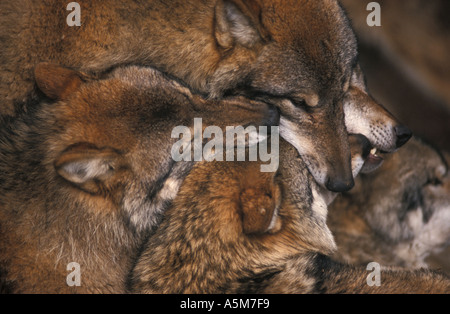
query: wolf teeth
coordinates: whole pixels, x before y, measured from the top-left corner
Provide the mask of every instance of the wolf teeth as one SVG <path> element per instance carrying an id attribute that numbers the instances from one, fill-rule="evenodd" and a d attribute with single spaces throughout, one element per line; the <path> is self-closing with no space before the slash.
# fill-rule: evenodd
<path id="1" fill-rule="evenodd" d="M 376 155 L 377 151 L 376 147 L 375 149 L 374 147 L 370 152 L 370 154 L 375 155 Z"/>

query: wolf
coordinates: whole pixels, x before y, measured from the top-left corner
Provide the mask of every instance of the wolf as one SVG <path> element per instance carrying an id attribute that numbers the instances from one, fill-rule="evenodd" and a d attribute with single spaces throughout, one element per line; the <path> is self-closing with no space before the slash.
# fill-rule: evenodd
<path id="1" fill-rule="evenodd" d="M 373 261 L 383 265 L 411 268 L 429 267 L 426 259 L 429 255 L 438 253 L 450 244 L 450 176 L 448 172 L 448 162 L 442 153 L 431 145 L 418 138 L 414 138 L 396 153 L 385 157 L 385 162 L 379 169 L 369 174 L 361 174 L 356 180 L 356 185 L 353 191 L 340 195 L 330 206 L 328 224 L 335 237 L 338 247 L 334 258 L 338 260 L 357 265 L 366 264 Z"/>
<path id="2" fill-rule="evenodd" d="M 374 147 L 382 151 L 392 152 L 409 140 L 412 132 L 396 120 L 361 88 L 362 81 L 355 81 L 358 61 L 356 39 L 346 15 L 336 0 L 317 1 L 295 0 L 217 0 L 125 1 L 81 2 L 81 27 L 69 27 L 66 22 L 66 1 L 52 0 L 41 3 L 29 0 L 4 0 L 0 5 L 0 36 L 3 46 L 0 52 L 0 74 L 2 78 L 0 92 L 2 114 L 13 115 L 23 107 L 27 108 L 41 96 L 33 83 L 32 69 L 38 62 L 51 62 L 94 75 L 107 71 L 116 66 L 134 64 L 152 66 L 182 81 L 192 89 L 210 98 L 221 98 L 225 95 L 239 95 L 262 100 L 277 107 L 281 114 L 280 131 L 282 136 L 297 148 L 317 182 L 330 190 L 339 192 L 349 190 L 354 184 L 350 163 L 351 159 L 346 128 L 347 123 L 352 133 L 365 135 Z"/>
<path id="3" fill-rule="evenodd" d="M 176 125 L 192 126 L 194 117 L 201 117 L 208 124 L 220 126 L 273 124 L 273 111 L 267 104 L 235 97 L 215 101 L 206 100 L 154 69 L 134 66 L 117 68 L 102 79 L 91 78 L 81 73 L 51 64 L 39 64 L 35 71 L 36 83 L 52 102 L 44 102 L 29 110 L 28 114 L 12 120 L 5 119 L 0 135 L 0 291 L 12 293 L 121 293 L 125 291 L 125 280 L 133 256 L 145 236 L 158 222 L 158 218 L 174 197 L 192 162 L 174 162 L 171 156 L 171 147 L 176 139 L 171 139 L 171 131 Z M 81 286 L 69 286 L 66 281 L 68 275 L 67 266 L 76 263 L 80 266 Z"/>
<path id="4" fill-rule="evenodd" d="M 380 293 L 448 293 L 450 289 L 450 279 L 443 274 L 428 270 L 411 271 L 395 269 L 382 269 L 380 286 L 368 285 L 367 278 L 369 274 L 365 267 L 356 267 L 334 261 L 331 257 L 336 249 L 334 238 L 327 226 L 327 205 L 332 193 L 317 184 L 296 150 L 284 141 L 280 142 L 280 167 L 277 173 L 260 173 L 258 162 L 217 162 L 196 164 L 183 183 L 175 200 L 167 211 L 158 229 L 150 235 L 135 263 L 127 284 L 131 293 Z M 364 137 L 357 136 L 352 144 L 354 160 L 353 167 L 355 174 L 363 169 L 365 160 L 369 154 L 370 146 Z"/>

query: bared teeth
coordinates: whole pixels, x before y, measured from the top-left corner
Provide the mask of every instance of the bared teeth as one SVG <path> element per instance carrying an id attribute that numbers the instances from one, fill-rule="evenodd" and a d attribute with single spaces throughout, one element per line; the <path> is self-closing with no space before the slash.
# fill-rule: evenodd
<path id="1" fill-rule="evenodd" d="M 375 155 L 376 155 L 377 150 L 378 149 L 374 148 L 370 151 L 370 154 Z"/>

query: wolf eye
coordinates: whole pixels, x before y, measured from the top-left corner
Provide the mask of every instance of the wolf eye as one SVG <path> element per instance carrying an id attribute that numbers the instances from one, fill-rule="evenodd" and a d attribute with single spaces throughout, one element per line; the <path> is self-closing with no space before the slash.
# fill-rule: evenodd
<path id="1" fill-rule="evenodd" d="M 301 99 L 289 99 L 294 105 L 295 107 L 306 108 L 308 107 L 308 105 L 305 100 Z"/>
<path id="2" fill-rule="evenodd" d="M 319 98 L 317 95 L 313 94 L 296 94 L 290 96 L 290 100 L 296 105 L 294 106 L 305 108 L 313 108 L 319 106 Z"/>

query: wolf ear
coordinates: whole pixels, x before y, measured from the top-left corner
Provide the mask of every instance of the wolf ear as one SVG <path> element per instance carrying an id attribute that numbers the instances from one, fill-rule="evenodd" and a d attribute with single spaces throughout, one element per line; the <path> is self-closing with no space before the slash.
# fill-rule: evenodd
<path id="1" fill-rule="evenodd" d="M 273 233 L 277 231 L 281 228 L 281 221 L 278 216 L 278 212 L 281 200 L 281 194 L 278 186 L 274 182 L 266 183 L 262 182 L 262 186 L 249 186 L 241 191 L 240 197 L 240 201 L 242 221 L 243 232 L 248 235 L 255 234 Z"/>
<path id="2" fill-rule="evenodd" d="M 229 49 L 238 44 L 247 47 L 251 47 L 262 39 L 262 35 L 259 20 L 260 9 L 254 0 L 218 0 L 215 9 L 215 36 L 218 44 L 225 49 Z"/>
<path id="3" fill-rule="evenodd" d="M 35 68 L 35 80 L 40 90 L 49 98 L 55 100 L 64 100 L 71 94 L 77 90 L 84 81 L 83 79 L 85 75 L 79 72 L 53 64 L 47 63 L 40 63 Z"/>
<path id="4" fill-rule="evenodd" d="M 59 175 L 72 184 L 89 193 L 93 194 L 97 194 L 108 186 L 108 182 L 117 172 L 122 165 L 122 159 L 119 153 L 110 148 L 99 149 L 90 144 L 82 143 L 71 146 L 62 153 L 56 161 L 54 165 L 56 170 Z"/>
<path id="5" fill-rule="evenodd" d="M 367 92 L 367 87 L 363 71 L 362 70 L 359 63 L 354 67 L 351 79 L 351 86 L 356 87 L 365 92 Z"/>

